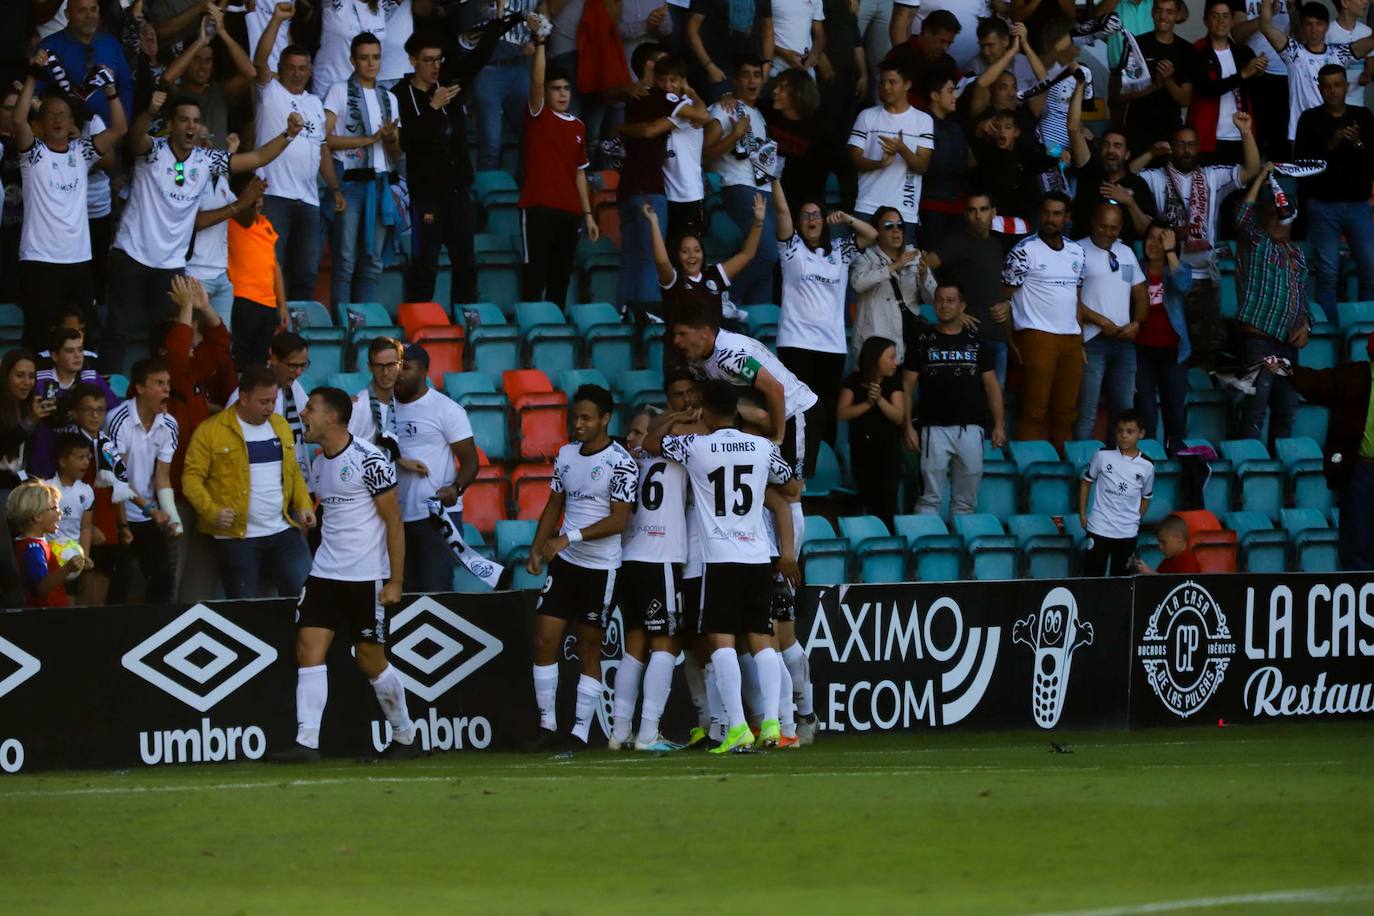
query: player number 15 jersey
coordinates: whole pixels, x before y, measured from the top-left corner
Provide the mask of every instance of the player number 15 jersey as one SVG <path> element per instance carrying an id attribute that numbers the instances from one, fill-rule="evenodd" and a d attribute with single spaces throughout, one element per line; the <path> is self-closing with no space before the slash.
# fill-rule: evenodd
<path id="1" fill-rule="evenodd" d="M 706 435 L 666 436 L 663 441 L 663 455 L 685 465 L 692 485 L 697 516 L 701 529 L 705 563 L 767 564 L 771 561 L 769 540 L 764 521 L 764 496 L 768 484 L 783 485 L 792 479 L 792 472 L 775 444 L 767 439 L 731 429 L 722 429 Z"/>

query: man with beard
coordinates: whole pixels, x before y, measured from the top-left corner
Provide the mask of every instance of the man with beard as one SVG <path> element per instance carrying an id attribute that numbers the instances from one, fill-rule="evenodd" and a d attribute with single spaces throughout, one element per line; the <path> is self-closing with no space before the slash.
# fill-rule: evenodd
<path id="1" fill-rule="evenodd" d="M 1141 178 L 1128 170 L 1131 154 L 1126 134 L 1117 128 L 1108 128 L 1099 139 L 1096 157 L 1081 132 L 1073 132 L 1070 137 L 1073 160 L 1077 177 L 1077 187 L 1072 210 L 1072 227 L 1074 232 L 1084 232 L 1091 228 L 1093 214 L 1102 203 L 1109 202 L 1121 206 L 1124 218 L 1120 241 L 1129 245 L 1142 238 L 1157 214 L 1151 189 Z"/>
<path id="2" fill-rule="evenodd" d="M 1224 340 L 1214 248 L 1217 238 L 1219 213 L 1223 199 L 1256 175 L 1261 167 L 1249 114 L 1237 111 L 1232 120 L 1240 134 L 1243 147 L 1243 164 L 1239 166 L 1201 166 L 1198 162 L 1199 143 L 1196 131 L 1186 126 L 1175 129 L 1171 137 L 1169 160 L 1165 166 L 1146 170 L 1141 176 L 1151 190 L 1157 210 L 1168 224 L 1177 228 L 1181 248 L 1180 259 L 1192 268 L 1193 280 L 1185 305 L 1194 362 L 1210 367 L 1214 351 Z"/>
<path id="3" fill-rule="evenodd" d="M 1063 192 L 1050 191 L 1042 198 L 1039 233 L 1021 240 L 1009 253 L 1002 271 L 1003 297 L 1011 306 L 1015 345 L 1025 370 L 1025 385 L 1015 440 L 1050 440 L 1060 452 L 1072 431 L 1084 362 L 1082 330 L 1079 322 L 1085 255 L 1081 245 L 1065 238 L 1070 200 Z"/>

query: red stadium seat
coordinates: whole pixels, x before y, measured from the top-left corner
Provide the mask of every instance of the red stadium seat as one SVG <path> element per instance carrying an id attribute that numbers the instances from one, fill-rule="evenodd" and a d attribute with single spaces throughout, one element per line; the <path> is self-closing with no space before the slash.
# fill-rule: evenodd
<path id="1" fill-rule="evenodd" d="M 492 536 L 497 521 L 509 518 L 508 508 L 510 493 L 510 484 L 502 468 L 485 464 L 479 470 L 477 477 L 463 494 L 463 520 L 471 523 L 486 537 Z"/>
<path id="2" fill-rule="evenodd" d="M 544 463 L 518 465 L 514 469 L 511 478 L 514 489 L 515 515 L 517 519 L 538 520 L 548 500 L 550 482 L 554 472 L 553 464 Z"/>
<path id="3" fill-rule="evenodd" d="M 503 372 L 503 386 L 514 413 L 512 435 L 519 448 L 518 454 L 521 459 L 545 461 L 552 458 L 568 440 L 568 420 L 567 397 L 564 392 L 555 390 L 546 375 L 538 370 L 528 369 Z"/>
<path id="4" fill-rule="evenodd" d="M 408 339 L 415 340 L 414 336 L 420 328 L 449 326 L 453 323 L 451 317 L 442 306 L 434 302 L 403 302 L 398 305 L 398 322 L 405 331 Z"/>
<path id="5" fill-rule="evenodd" d="M 463 329 L 454 325 L 420 327 L 408 333 L 410 340 L 414 343 L 423 345 L 430 358 L 428 376 L 433 386 L 442 390 L 445 374 L 462 372 L 466 340 Z"/>
<path id="6" fill-rule="evenodd" d="M 1204 573 L 1236 572 L 1237 567 L 1238 542 L 1236 532 L 1224 529 L 1221 523 L 1214 514 L 1206 510 L 1190 510 L 1173 513 L 1185 521 L 1189 529 L 1189 546 L 1193 551 Z"/>

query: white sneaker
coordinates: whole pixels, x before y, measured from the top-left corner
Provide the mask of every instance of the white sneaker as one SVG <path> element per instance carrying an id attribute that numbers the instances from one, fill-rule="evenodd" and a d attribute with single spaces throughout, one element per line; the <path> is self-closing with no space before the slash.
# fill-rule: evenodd
<path id="1" fill-rule="evenodd" d="M 618 751 L 630 747 L 633 743 L 627 738 L 625 742 L 618 740 L 613 736 L 611 736 L 608 741 L 608 749 L 611 751 Z"/>
<path id="2" fill-rule="evenodd" d="M 818 717 L 814 713 L 808 717 L 798 717 L 796 724 L 797 735 L 800 746 L 808 746 L 814 743 L 819 728 Z"/>

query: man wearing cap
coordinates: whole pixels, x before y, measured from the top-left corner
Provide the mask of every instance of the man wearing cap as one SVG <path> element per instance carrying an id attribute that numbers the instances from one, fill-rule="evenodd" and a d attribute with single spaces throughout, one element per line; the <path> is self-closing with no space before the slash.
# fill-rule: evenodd
<path id="1" fill-rule="evenodd" d="M 1374 569 L 1374 333 L 1367 340 L 1366 351 L 1370 361 L 1348 362 L 1330 369 L 1316 370 L 1300 366 L 1291 366 L 1291 384 L 1307 402 L 1330 407 L 1324 454 L 1324 469 L 1328 486 L 1335 494 L 1339 508 L 1339 553 L 1342 570 L 1365 571 Z M 1265 366 L 1276 376 L 1280 376 L 1290 368 L 1270 359 Z"/>
<path id="2" fill-rule="evenodd" d="M 397 461 L 399 500 L 404 524 L 406 548 L 403 588 L 408 592 L 450 591 L 456 561 L 443 535 L 430 521 L 429 499 L 436 498 L 442 502 L 458 530 L 462 531 L 462 493 L 476 476 L 479 464 L 470 421 L 461 406 L 428 386 L 429 355 L 420 345 L 411 345 L 405 348 L 402 365 L 395 385 L 393 403 L 396 433 L 401 457 Z"/>
<path id="3" fill-rule="evenodd" d="M 1308 269 L 1305 255 L 1291 237 L 1291 225 L 1298 213 L 1290 201 L 1276 201 L 1269 192 L 1260 200 L 1260 191 L 1267 186 L 1273 163 L 1266 163 L 1259 169 L 1236 213 L 1237 247 L 1238 320 L 1243 334 L 1243 361 L 1249 366 L 1273 355 L 1297 363 L 1298 350 L 1306 346 L 1312 321 L 1308 305 Z M 1291 436 L 1299 396 L 1288 379 L 1261 372 L 1255 381 L 1255 392 L 1244 398 L 1239 438 L 1260 439 L 1266 412 L 1271 410 L 1268 443 Z"/>

